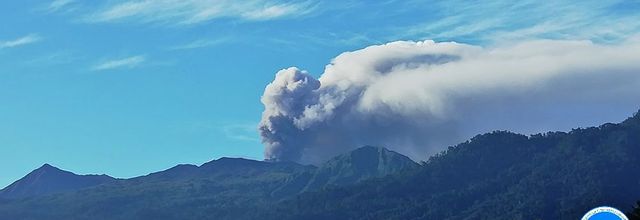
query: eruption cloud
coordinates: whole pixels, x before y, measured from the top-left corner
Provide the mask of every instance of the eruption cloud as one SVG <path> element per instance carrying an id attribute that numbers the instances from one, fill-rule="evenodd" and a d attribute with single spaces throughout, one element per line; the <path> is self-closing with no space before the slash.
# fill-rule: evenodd
<path id="1" fill-rule="evenodd" d="M 261 100 L 265 107 L 259 129 L 265 148 L 265 159 L 277 161 L 293 161 L 305 163 L 318 163 L 338 154 L 365 145 L 384 146 L 409 156 L 415 160 L 423 160 L 449 146 L 461 142 L 475 134 L 497 130 L 509 130 L 528 134 L 553 130 L 565 130 L 578 126 L 590 126 L 609 121 L 621 120 L 640 107 L 640 42 L 635 38 L 616 45 L 601 45 L 587 41 L 541 40 L 485 48 L 466 44 L 428 41 L 417 42 L 401 41 L 372 46 L 356 51 L 343 53 L 333 59 L 319 79 L 295 67 L 280 70 L 272 83 L 267 86 Z"/>

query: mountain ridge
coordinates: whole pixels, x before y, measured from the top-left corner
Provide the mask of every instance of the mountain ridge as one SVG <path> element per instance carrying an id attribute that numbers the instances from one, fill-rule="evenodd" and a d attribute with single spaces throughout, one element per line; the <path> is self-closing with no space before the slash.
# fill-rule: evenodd
<path id="1" fill-rule="evenodd" d="M 382 148 L 366 146 L 335 157 L 317 167 L 288 163 L 277 163 L 236 158 L 222 158 L 200 165 L 180 165 L 141 177 L 59 194 L 11 201 L 0 200 L 0 218 L 19 219 L 207 219 L 214 215 L 217 219 L 475 219 L 576 219 L 594 206 L 609 205 L 623 209 L 639 198 L 640 167 L 640 117 L 638 113 L 619 123 L 606 123 L 597 127 L 577 128 L 567 132 L 550 132 L 531 135 L 524 135 L 506 131 L 497 131 L 477 135 L 467 141 L 450 147 L 419 165 L 404 156 Z M 35 211 L 30 207 L 47 207 Z M 321 184 L 310 187 L 316 181 Z"/>
<path id="2" fill-rule="evenodd" d="M 419 164 L 413 161 L 406 156 L 382 147 L 364 146 L 344 154 L 339 155 L 329 160 L 320 166 L 305 189 L 305 191 L 318 189 L 328 185 L 346 185 L 356 183 L 365 179 L 381 177 L 406 169 L 411 169 L 419 167 Z"/>
<path id="3" fill-rule="evenodd" d="M 100 175 L 91 174 L 87 175 L 80 175 L 60 169 L 47 163 L 45 163 L 40 167 L 32 171 L 20 179 L 11 184 L 0 191 L 0 197 L 5 198 L 20 198 L 57 193 L 85 188 L 116 181 L 116 179 L 107 175 L 102 174 Z"/>
<path id="4" fill-rule="evenodd" d="M 529 136 L 505 131 L 499 131 L 478 135 L 467 141 L 452 147 L 432 157 L 418 170 L 382 179 L 368 180 L 359 184 L 304 194 L 257 213 L 270 219 L 498 219 L 578 219 L 591 208 L 605 205 L 627 210 L 640 197 L 640 193 L 637 189 L 640 185 L 640 158 L 640 116 L 636 114 L 620 123 L 607 123 L 597 127 L 577 128 L 569 132 L 548 132 Z M 249 215 L 245 219 L 256 217 Z"/>
<path id="5" fill-rule="evenodd" d="M 278 189 L 273 192 L 273 195 L 299 194 L 299 193 L 318 190 L 327 187 L 336 187 L 354 184 L 366 179 L 377 178 L 383 177 L 400 171 L 414 169 L 421 166 L 409 158 L 399 153 L 387 149 L 383 147 L 364 146 L 354 150 L 341 154 L 330 159 L 312 171 L 308 172 L 299 173 L 286 180 L 284 184 Z"/>
<path id="6" fill-rule="evenodd" d="M 188 203 L 195 219 L 207 219 L 206 213 L 218 213 L 221 219 L 237 219 L 246 213 L 241 210 L 256 209 L 293 197 L 303 192 L 303 187 L 308 185 L 312 178 L 299 178 L 304 175 L 313 176 L 321 168 L 311 165 L 303 165 L 291 162 L 279 162 L 259 161 L 240 158 L 229 158 L 223 157 L 198 166 L 185 164 L 177 165 L 168 169 L 129 179 L 122 179 L 115 182 L 58 194 L 54 196 L 45 195 L 20 200 L 0 201 L 0 218 L 37 219 L 62 219 L 66 218 L 85 219 L 95 219 L 101 216 L 106 219 L 183 219 L 180 215 L 173 212 L 166 212 L 174 207 L 185 207 Z M 323 182 L 312 190 L 354 184 L 363 179 L 381 177 L 408 167 L 418 166 L 415 162 L 397 153 L 381 148 L 365 147 L 338 156 L 333 161 L 343 165 L 337 174 L 342 175 L 333 178 L 334 182 Z M 373 172 L 364 172 L 358 175 L 360 165 L 353 158 L 366 157 L 370 161 L 382 161 L 372 168 Z M 25 212 L 26 207 L 48 207 L 37 212 Z M 300 186 L 291 186 L 294 181 L 300 181 Z M 381 169 L 385 164 L 392 167 Z"/>

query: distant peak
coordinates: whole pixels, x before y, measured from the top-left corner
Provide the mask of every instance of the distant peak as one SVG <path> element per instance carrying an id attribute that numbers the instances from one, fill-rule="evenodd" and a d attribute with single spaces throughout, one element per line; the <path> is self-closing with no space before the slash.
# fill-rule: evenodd
<path id="1" fill-rule="evenodd" d="M 38 168 L 28 173 L 27 175 L 8 186 L 0 192 L 0 198 L 20 198 L 32 196 L 43 195 L 51 193 L 67 191 L 88 187 L 116 180 L 108 175 L 78 175 L 71 172 L 60 169 L 49 164 L 46 163 Z"/>
<path id="2" fill-rule="evenodd" d="M 376 161 L 380 160 L 384 162 L 387 160 L 383 158 L 395 158 L 399 160 L 414 163 L 411 159 L 402 154 L 388 149 L 384 147 L 366 145 L 353 150 L 335 157 L 325 163 L 350 163 L 356 160 L 363 160 Z"/>
<path id="3" fill-rule="evenodd" d="M 357 149 L 387 149 L 383 147 L 368 145 L 364 145 L 366 146 L 363 146 Z"/>
<path id="4" fill-rule="evenodd" d="M 52 169 L 58 170 L 60 169 L 47 163 L 43 164 L 40 168 L 37 169 L 53 170 Z"/>
<path id="5" fill-rule="evenodd" d="M 625 120 L 623 123 L 627 124 L 632 123 L 636 123 L 640 122 L 640 109 L 639 111 L 633 114 L 633 116 Z"/>
<path id="6" fill-rule="evenodd" d="M 227 157 L 226 157 L 221 157 L 217 160 L 244 160 L 244 158 Z"/>
<path id="7" fill-rule="evenodd" d="M 255 160 L 253 160 L 242 158 L 226 157 L 222 157 L 213 161 L 224 162 L 255 162 Z"/>
<path id="8" fill-rule="evenodd" d="M 363 146 L 354 150 L 354 151 L 365 150 L 387 150 L 387 151 L 389 150 L 383 147 L 374 146 L 368 145 L 364 145 L 366 146 Z"/>
<path id="9" fill-rule="evenodd" d="M 171 168 L 175 168 L 190 167 L 198 167 L 197 165 L 189 164 L 179 164 Z"/>
<path id="10" fill-rule="evenodd" d="M 64 170 L 56 167 L 47 163 L 45 163 L 40 167 L 30 172 L 28 175 L 41 175 L 45 173 L 52 174 L 57 173 L 55 174 L 65 173 L 69 173 L 74 174 L 69 171 Z"/>
<path id="11" fill-rule="evenodd" d="M 221 157 L 221 158 L 205 163 L 200 166 L 209 166 L 216 165 L 218 166 L 223 165 L 221 166 L 230 165 L 230 166 L 247 165 L 260 164 L 265 162 L 248 159 L 240 158 L 225 157 Z"/>
<path id="12" fill-rule="evenodd" d="M 369 152 L 388 153 L 392 153 L 390 152 L 396 153 L 384 147 L 383 147 L 367 145 L 362 147 L 361 147 L 351 151 L 350 153 L 352 154 L 356 154 L 360 153 Z"/>

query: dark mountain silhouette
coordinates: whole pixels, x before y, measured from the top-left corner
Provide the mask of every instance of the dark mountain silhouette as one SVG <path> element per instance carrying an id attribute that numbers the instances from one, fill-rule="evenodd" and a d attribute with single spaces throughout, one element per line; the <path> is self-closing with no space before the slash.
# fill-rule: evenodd
<path id="1" fill-rule="evenodd" d="M 336 157 L 325 163 L 315 171 L 307 187 L 309 189 L 317 189 L 329 185 L 335 185 L 339 186 L 351 184 L 367 179 L 375 177 L 381 177 L 404 170 L 420 167 L 417 163 L 405 156 L 381 147 L 366 146 Z"/>
<path id="2" fill-rule="evenodd" d="M 44 164 L 44 165 L 28 174 L 24 177 L 8 186 L 0 191 L 0 197 L 5 198 L 21 198 L 75 190 L 94 186 L 115 181 L 115 179 L 106 175 L 79 175 L 59 169 L 48 164 Z"/>
<path id="3" fill-rule="evenodd" d="M 354 184 L 369 178 L 382 177 L 402 170 L 415 168 L 420 166 L 403 155 L 378 147 L 363 147 L 336 157 L 319 167 L 288 162 L 274 162 L 258 161 L 239 158 L 222 158 L 200 165 L 178 165 L 169 169 L 143 176 L 57 195 L 53 197 L 42 197 L 6 202 L 4 206 L 0 203 L 0 217 L 44 219 L 74 218 L 87 219 L 103 218 L 108 219 L 183 219 L 182 212 L 173 212 L 174 207 L 182 207 L 192 213 L 188 218 L 206 219 L 209 213 L 215 213 L 218 218 L 234 219 L 244 216 L 246 210 L 258 209 L 295 196 L 303 190 L 316 189 Z M 48 207 L 48 209 L 27 212 L 28 207 Z M 291 187 L 294 181 L 300 182 L 300 187 Z M 306 175 L 310 178 L 299 178 Z"/>
<path id="4" fill-rule="evenodd" d="M 221 179 L 226 178 L 255 177 L 266 174 L 281 173 L 291 173 L 315 170 L 315 166 L 307 166 L 289 162 L 273 162 L 259 161 L 240 158 L 232 158 L 225 157 L 208 162 L 200 166 L 185 164 L 178 165 L 169 169 L 143 176 L 130 179 L 131 181 L 140 182 L 163 181 L 179 181 L 200 178 L 204 178 Z"/>
<path id="5" fill-rule="evenodd" d="M 403 155 L 382 147 L 365 146 L 344 154 L 335 157 L 324 163 L 317 169 L 307 172 L 297 174 L 287 180 L 284 185 L 273 193 L 277 195 L 287 195 L 296 194 L 305 191 L 312 191 L 328 187 L 336 187 L 354 184 L 366 179 L 377 178 L 382 177 L 405 170 L 410 170 L 419 167 L 419 164 L 415 162 Z"/>
<path id="6" fill-rule="evenodd" d="M 508 219 L 578 219 L 590 209 L 604 205 L 616 207 L 627 211 L 640 196 L 640 176 L 638 172 L 640 166 L 640 113 L 619 124 L 608 123 L 598 127 L 574 129 L 570 132 L 553 132 L 528 136 L 501 131 L 476 136 L 469 141 L 453 147 L 431 158 L 419 169 L 385 178 L 365 181 L 356 185 L 327 189 L 317 192 L 307 193 L 256 213 L 269 219 Z M 244 216 L 248 219 L 257 216 Z"/>
<path id="7" fill-rule="evenodd" d="M 640 197 L 640 158 L 640 112 L 619 124 L 608 123 L 598 127 L 580 128 L 567 132 L 552 132 L 527 136 L 504 131 L 498 131 L 479 135 L 466 142 L 451 147 L 419 165 L 401 155 L 383 148 L 365 147 L 336 157 L 317 167 L 292 163 L 255 161 L 237 158 L 222 158 L 199 166 L 181 165 L 149 175 L 56 194 L 16 199 L 0 199 L 0 219 L 308 219 L 569 219 L 578 219 L 591 208 L 604 205 L 617 207 L 629 213 L 638 213 L 632 206 Z"/>

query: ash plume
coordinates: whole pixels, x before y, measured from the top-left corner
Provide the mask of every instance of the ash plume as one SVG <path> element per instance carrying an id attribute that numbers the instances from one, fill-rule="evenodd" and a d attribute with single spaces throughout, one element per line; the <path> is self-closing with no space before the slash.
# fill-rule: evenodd
<path id="1" fill-rule="evenodd" d="M 384 146 L 409 156 L 415 160 L 423 160 L 446 147 L 468 139 L 474 134 L 496 130 L 509 130 L 528 134 L 553 130 L 565 130 L 578 126 L 596 125 L 603 122 L 621 120 L 640 106 L 640 42 L 632 39 L 617 45 L 601 45 L 587 41 L 567 41 L 553 40 L 531 41 L 485 48 L 461 43 L 425 41 L 420 42 L 402 41 L 379 45 L 341 54 L 332 60 L 318 79 L 304 71 L 294 67 L 278 71 L 274 81 L 267 86 L 261 100 L 265 107 L 259 129 L 265 148 L 265 160 L 294 161 L 305 163 L 317 163 L 337 154 L 365 145 Z"/>

